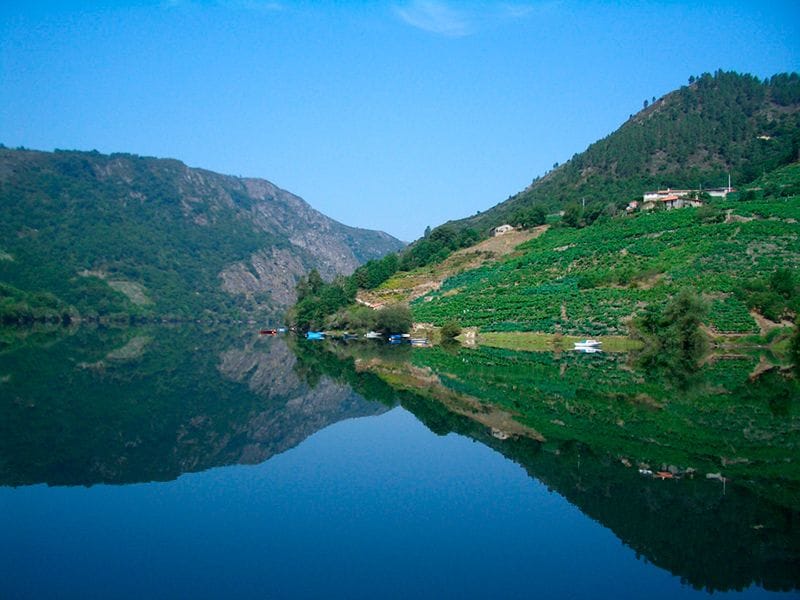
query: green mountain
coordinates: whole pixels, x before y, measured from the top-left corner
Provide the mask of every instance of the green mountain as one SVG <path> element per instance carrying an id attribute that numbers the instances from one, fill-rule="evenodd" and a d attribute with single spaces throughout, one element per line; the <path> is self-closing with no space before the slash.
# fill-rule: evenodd
<path id="1" fill-rule="evenodd" d="M 369 321 L 368 308 L 408 302 L 415 322 L 441 326 L 452 321 L 484 331 L 533 331 L 587 336 L 629 334 L 636 318 L 658 319 L 681 290 L 688 288 L 699 294 L 707 307 L 701 321 L 713 332 L 742 335 L 764 334 L 800 315 L 800 175 L 800 162 L 771 171 L 737 194 L 709 201 L 700 207 L 645 211 L 603 218 L 586 227 L 569 227 L 559 223 L 501 235 L 461 249 L 436 262 L 409 270 L 399 270 L 397 257 L 366 263 L 346 282 L 340 296 L 345 299 L 347 289 L 384 267 L 384 282 L 374 285 L 362 285 L 355 296 L 362 307 L 332 303 L 327 320 L 316 314 L 313 324 L 337 328 L 356 328 Z M 333 297 L 333 284 L 312 298 L 318 307 L 326 297 Z"/>
<path id="2" fill-rule="evenodd" d="M 614 212 L 651 189 L 695 189 L 727 186 L 729 174 L 734 187 L 739 187 L 780 166 L 800 159 L 800 77 L 797 73 L 776 75 L 767 80 L 731 72 L 719 71 L 691 79 L 689 84 L 650 103 L 613 133 L 589 146 L 586 150 L 542 177 L 535 179 L 529 187 L 486 212 L 448 224 L 456 228 L 473 228 L 481 232 L 513 220 L 516 213 L 540 206 L 550 211 L 561 210 L 571 203 L 585 204 L 590 217 L 595 217 L 603 211 Z"/>
<path id="3" fill-rule="evenodd" d="M 350 279 L 360 288 L 357 297 L 361 304 L 377 307 L 393 303 L 411 303 L 414 321 L 441 326 L 449 321 L 493 331 L 536 331 L 582 335 L 628 334 L 635 317 L 662 314 L 669 300 L 685 287 L 700 293 L 708 306 L 704 323 L 717 332 L 740 334 L 763 333 L 772 325 L 761 320 L 792 320 L 800 310 L 800 223 L 800 130 L 800 75 L 777 75 L 764 82 L 751 76 L 720 72 L 708 74 L 650 104 L 619 129 L 512 198 L 479 215 L 439 226 L 395 257 L 369 262 Z M 631 200 L 642 200 L 645 191 L 666 188 L 692 190 L 701 206 L 676 210 L 626 211 Z M 329 319 L 329 324 L 364 322 L 363 315 L 352 309 Z M 518 231 L 474 243 L 502 223 L 518 225 Z M 737 190 L 721 198 L 702 191 L 727 186 L 729 173 Z"/>
<path id="4" fill-rule="evenodd" d="M 7 321 L 28 320 L 35 317 L 131 315 L 149 317 L 197 318 L 257 314 L 266 319 L 277 319 L 295 300 L 294 290 L 297 280 L 314 268 L 326 279 L 351 272 L 361 264 L 402 247 L 403 243 L 385 233 L 348 227 L 321 214 L 298 197 L 264 180 L 228 176 L 189 167 L 176 160 L 148 158 L 125 154 L 102 155 L 96 152 L 57 151 L 53 153 L 0 148 L 0 316 Z"/>

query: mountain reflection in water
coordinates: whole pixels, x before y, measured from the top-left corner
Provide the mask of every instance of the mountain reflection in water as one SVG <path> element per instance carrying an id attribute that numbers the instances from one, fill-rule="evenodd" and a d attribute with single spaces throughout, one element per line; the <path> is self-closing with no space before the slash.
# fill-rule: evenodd
<path id="1" fill-rule="evenodd" d="M 484 348 L 390 348 L 374 344 L 308 344 L 292 338 L 267 338 L 191 328 L 74 329 L 0 345 L 0 483 L 6 486 L 115 484 L 172 480 L 183 474 L 225 465 L 258 463 L 297 445 L 317 431 L 344 419 L 380 414 L 399 404 L 439 436 L 454 432 L 495 449 L 611 531 L 640 556 L 696 588 L 719 592 L 757 585 L 768 590 L 797 590 L 800 586 L 800 529 L 796 451 L 800 427 L 797 383 L 774 370 L 752 377 L 757 360 L 744 357 L 711 363 L 687 377 L 640 367 L 624 355 L 522 353 Z M 676 474 L 667 481 L 644 475 L 639 470 Z"/>
<path id="2" fill-rule="evenodd" d="M 343 364 L 351 363 L 353 373 L 377 375 L 395 393 L 399 403 L 440 436 L 455 431 L 499 451 L 592 518 L 610 529 L 640 556 L 678 576 L 693 587 L 712 591 L 741 590 L 754 584 L 769 590 L 796 590 L 800 585 L 800 477 L 795 451 L 800 440 L 799 384 L 774 369 L 763 372 L 757 358 L 739 357 L 712 362 L 693 374 L 640 368 L 624 354 L 530 353 L 484 348 L 440 348 L 398 351 L 377 345 L 330 345 L 326 347 L 300 345 L 299 356 L 324 372 L 327 364 L 341 378 Z M 351 374 L 345 379 L 368 399 L 371 393 Z M 659 470 L 666 474 L 664 479 L 648 475 Z"/>
<path id="3" fill-rule="evenodd" d="M 226 465 L 259 463 L 300 443 L 310 435 L 339 420 L 383 413 L 388 407 L 363 399 L 346 385 L 322 376 L 311 385 L 297 373 L 297 360 L 283 339 L 236 338 L 194 328 L 152 328 L 143 330 L 81 329 L 48 345 L 6 351 L 0 357 L 3 397 L 0 407 L 0 483 L 11 486 L 44 483 L 52 485 L 89 485 L 101 483 L 129 483 L 172 480 L 185 473 Z"/>

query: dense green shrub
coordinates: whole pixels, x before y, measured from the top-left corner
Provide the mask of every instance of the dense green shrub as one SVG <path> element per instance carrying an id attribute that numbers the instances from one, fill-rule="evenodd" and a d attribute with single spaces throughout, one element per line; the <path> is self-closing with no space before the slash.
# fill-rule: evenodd
<path id="1" fill-rule="evenodd" d="M 355 297 L 355 291 L 349 286 L 347 278 L 339 277 L 331 283 L 325 283 L 316 270 L 312 270 L 306 277 L 301 278 L 296 286 L 298 301 L 289 313 L 288 318 L 293 325 L 302 331 L 321 329 L 337 311 L 353 302 Z"/>
<path id="2" fill-rule="evenodd" d="M 388 334 L 401 333 L 405 333 L 410 330 L 412 323 L 412 316 L 408 306 L 398 304 L 387 306 L 379 309 L 376 314 L 376 329 Z"/>
<path id="3" fill-rule="evenodd" d="M 444 324 L 440 330 L 441 336 L 445 339 L 453 339 L 462 333 L 462 329 L 457 321 L 451 320 Z"/>

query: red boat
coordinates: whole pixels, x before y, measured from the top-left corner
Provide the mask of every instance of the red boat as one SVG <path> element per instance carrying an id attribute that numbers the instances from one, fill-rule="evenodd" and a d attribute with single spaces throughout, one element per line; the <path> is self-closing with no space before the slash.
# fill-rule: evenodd
<path id="1" fill-rule="evenodd" d="M 275 329 L 263 329 L 258 332 L 262 335 L 277 335 L 277 330 Z"/>

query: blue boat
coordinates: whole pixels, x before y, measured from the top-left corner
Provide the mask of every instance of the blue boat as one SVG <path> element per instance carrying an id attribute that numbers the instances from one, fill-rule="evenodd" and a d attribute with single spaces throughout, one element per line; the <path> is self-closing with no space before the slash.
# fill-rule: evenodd
<path id="1" fill-rule="evenodd" d="M 305 336 L 307 340 L 321 340 L 325 339 L 325 335 L 324 332 L 316 331 L 308 331 Z"/>

